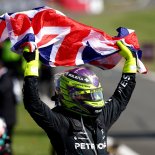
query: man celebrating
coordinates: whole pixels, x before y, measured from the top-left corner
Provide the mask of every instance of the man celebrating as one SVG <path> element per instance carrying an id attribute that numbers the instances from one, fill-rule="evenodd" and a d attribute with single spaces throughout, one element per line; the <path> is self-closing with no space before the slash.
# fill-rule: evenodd
<path id="1" fill-rule="evenodd" d="M 114 93 L 108 101 L 104 102 L 103 92 L 98 77 L 92 71 L 82 67 L 77 67 L 73 69 L 67 71 L 63 73 L 56 77 L 55 82 L 56 86 L 55 91 L 55 101 L 57 106 L 53 109 L 51 109 L 44 103 L 43 103 L 39 97 L 38 88 L 38 65 L 39 55 L 37 50 L 31 54 L 26 46 L 23 51 L 23 55 L 27 62 L 25 73 L 23 92 L 24 96 L 24 103 L 25 107 L 35 121 L 47 134 L 52 144 L 58 155 L 107 155 L 107 135 L 108 131 L 114 122 L 117 120 L 121 113 L 126 107 L 129 101 L 135 86 L 135 75 L 137 71 L 136 66 L 136 60 L 131 51 L 127 47 L 123 45 L 121 41 L 118 41 L 117 44 L 120 48 L 120 54 L 126 59 L 121 79 Z"/>

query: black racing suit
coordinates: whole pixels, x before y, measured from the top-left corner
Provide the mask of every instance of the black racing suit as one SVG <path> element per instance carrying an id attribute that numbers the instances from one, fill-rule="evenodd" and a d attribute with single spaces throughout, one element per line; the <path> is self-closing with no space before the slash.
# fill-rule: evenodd
<path id="1" fill-rule="evenodd" d="M 107 133 L 112 124 L 117 120 L 121 113 L 126 107 L 128 103 L 135 86 L 135 74 L 130 74 L 124 73 L 114 93 L 111 98 L 107 101 L 100 114 L 97 118 L 93 118 L 83 117 L 79 115 L 74 114 L 64 109 L 60 106 L 53 109 L 51 109 L 44 103 L 40 100 L 38 92 L 38 77 L 32 76 L 25 77 L 24 82 L 23 92 L 24 96 L 24 103 L 25 107 L 35 121 L 47 134 L 50 140 L 58 155 L 107 155 Z"/>

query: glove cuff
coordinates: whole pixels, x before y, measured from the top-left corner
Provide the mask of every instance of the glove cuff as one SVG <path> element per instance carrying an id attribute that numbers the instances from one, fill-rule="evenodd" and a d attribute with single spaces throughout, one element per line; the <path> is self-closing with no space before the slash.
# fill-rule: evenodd
<path id="1" fill-rule="evenodd" d="M 34 61 L 31 61 L 26 64 L 26 68 L 24 73 L 24 77 L 27 76 L 39 76 L 39 71 L 38 70 L 39 66 L 39 62 L 36 60 L 32 60 Z"/>
<path id="2" fill-rule="evenodd" d="M 123 73 L 137 73 L 137 67 L 136 62 L 136 58 L 132 58 L 130 59 L 125 61 L 125 63 L 123 69 Z"/>

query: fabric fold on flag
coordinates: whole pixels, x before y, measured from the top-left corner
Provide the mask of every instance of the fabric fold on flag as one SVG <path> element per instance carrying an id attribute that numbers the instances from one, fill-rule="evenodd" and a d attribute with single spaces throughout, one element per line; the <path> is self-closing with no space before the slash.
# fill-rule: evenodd
<path id="1" fill-rule="evenodd" d="M 122 57 L 118 54 L 119 48 L 116 43 L 120 39 L 124 44 L 130 48 L 133 53 L 134 51 L 136 56 L 137 62 L 137 70 L 141 73 L 146 73 L 147 71 L 144 65 L 141 60 L 141 52 L 136 34 L 134 30 L 129 29 L 121 27 L 117 29 L 118 35 L 113 37 L 109 35 L 105 32 L 96 28 L 82 24 L 66 16 L 61 12 L 57 10 L 45 6 L 26 11 L 13 13 L 6 13 L 0 17 L 0 42 L 4 41 L 5 39 L 9 37 L 11 41 L 12 45 L 12 50 L 20 54 L 24 46 L 29 46 L 32 53 L 37 47 L 39 49 L 40 59 L 44 64 L 49 65 L 53 67 L 58 66 L 75 66 L 84 64 L 88 63 L 103 69 L 110 69 L 117 65 L 121 58 Z"/>

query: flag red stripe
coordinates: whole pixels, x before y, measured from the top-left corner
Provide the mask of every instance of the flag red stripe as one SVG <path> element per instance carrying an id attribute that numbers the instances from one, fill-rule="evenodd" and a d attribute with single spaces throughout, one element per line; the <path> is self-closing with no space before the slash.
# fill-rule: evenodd
<path id="1" fill-rule="evenodd" d="M 75 60 L 80 47 L 82 46 L 82 40 L 89 35 L 90 31 L 85 29 L 86 30 L 81 31 L 77 31 L 77 28 L 75 27 L 74 26 L 71 30 L 72 33 L 68 34 L 64 39 L 63 44 L 62 42 L 62 47 L 61 45 L 55 59 L 55 65 L 64 66 L 62 65 L 67 64 L 73 66 L 75 65 Z M 78 28 L 80 28 L 79 26 Z"/>
<path id="2" fill-rule="evenodd" d="M 0 33 L 0 39 L 2 35 L 5 28 L 6 28 L 6 24 L 5 21 L 1 21 L 0 26 L 0 30 L 1 28 Z"/>
<path id="3" fill-rule="evenodd" d="M 14 18 L 10 17 L 10 19 L 13 31 L 15 36 L 17 36 L 21 35 L 27 30 L 31 27 L 31 24 L 28 16 L 24 14 L 16 14 Z"/>
<path id="4" fill-rule="evenodd" d="M 44 27 L 50 26 L 54 26 L 56 24 L 54 24 L 57 17 L 56 15 L 56 11 L 51 9 L 48 9 L 37 13 L 32 20 L 32 25 L 34 32 L 34 34 L 38 34 L 41 28 Z"/>

